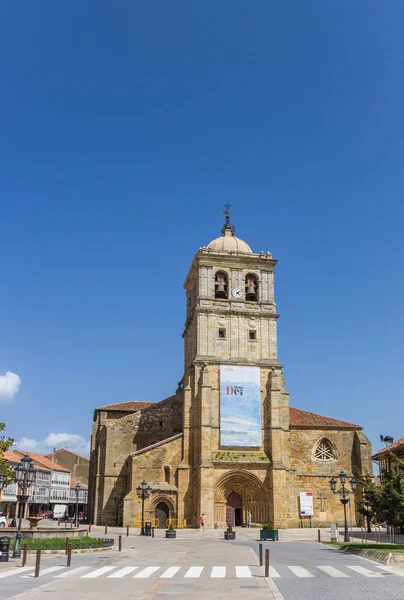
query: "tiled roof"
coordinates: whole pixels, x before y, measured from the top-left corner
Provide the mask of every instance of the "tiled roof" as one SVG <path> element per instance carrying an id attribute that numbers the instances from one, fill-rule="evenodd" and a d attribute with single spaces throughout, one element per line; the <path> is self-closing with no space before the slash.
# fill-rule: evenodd
<path id="1" fill-rule="evenodd" d="M 372 457 L 372 459 L 376 457 L 390 452 L 398 449 L 402 447 L 404 447 L 404 437 L 402 437 L 395 442 L 391 444 L 375 453 Z"/>
<path id="2" fill-rule="evenodd" d="M 333 428 L 342 429 L 340 428 L 349 429 L 363 429 L 361 426 L 343 421 L 331 418 L 314 413 L 290 407 L 290 426 L 314 428 Z"/>
<path id="3" fill-rule="evenodd" d="M 76 488 L 77 484 L 80 483 L 80 485 L 81 489 L 86 490 L 88 489 L 88 487 L 87 485 L 77 481 L 73 479 L 70 479 L 70 489 Z"/>
<path id="4" fill-rule="evenodd" d="M 20 462 L 22 457 L 14 452 L 10 450 L 6 450 L 3 454 L 3 458 L 8 461 L 13 462 L 19 463 Z"/>
<path id="5" fill-rule="evenodd" d="M 122 411 L 133 412 L 144 409 L 153 404 L 153 402 L 135 401 L 130 401 L 126 402 L 122 402 L 120 403 L 107 405 L 96 408 L 97 411 Z"/>
<path id="6" fill-rule="evenodd" d="M 27 452 L 22 450 L 16 450 L 22 456 L 27 455 L 39 464 L 49 469 L 56 471 L 70 472 L 69 470 L 56 463 L 52 461 L 48 458 L 39 454 L 31 452 Z"/>

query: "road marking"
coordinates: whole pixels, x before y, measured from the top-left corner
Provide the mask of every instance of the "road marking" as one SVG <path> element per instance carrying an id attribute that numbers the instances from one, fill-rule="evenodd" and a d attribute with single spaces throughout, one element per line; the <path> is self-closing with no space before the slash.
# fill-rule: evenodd
<path id="1" fill-rule="evenodd" d="M 35 568 L 33 567 L 19 567 L 17 568 L 11 569 L 4 572 L 0 573 L 0 578 L 4 578 L 19 574 L 21 574 L 27 571 L 32 570 Z"/>
<path id="2" fill-rule="evenodd" d="M 332 577 L 343 578 L 349 578 L 349 575 L 346 574 L 331 566 L 318 566 L 316 567 Z"/>
<path id="3" fill-rule="evenodd" d="M 179 571 L 181 567 L 172 566 L 172 567 L 167 568 L 161 576 L 160 574 L 160 578 L 171 578 Z"/>
<path id="4" fill-rule="evenodd" d="M 128 574 L 139 568 L 136 566 L 128 566 L 120 569 L 114 573 L 110 575 L 107 576 L 107 578 L 122 578 Z"/>
<path id="5" fill-rule="evenodd" d="M 273 578 L 277 578 L 281 576 L 279 574 L 274 567 L 270 566 L 270 577 Z"/>
<path id="6" fill-rule="evenodd" d="M 225 578 L 226 574 L 226 567 L 224 566 L 213 566 L 212 568 L 210 577 L 213 578 Z"/>
<path id="7" fill-rule="evenodd" d="M 250 570 L 248 566 L 236 566 L 235 569 L 237 578 L 252 577 L 251 571 Z"/>
<path id="8" fill-rule="evenodd" d="M 91 567 L 85 566 L 79 566 L 79 567 L 71 569 L 68 570 L 60 574 L 55 576 L 55 578 L 65 578 L 76 575 L 77 573 L 82 572 L 89 569 Z"/>
<path id="9" fill-rule="evenodd" d="M 144 569 L 132 577 L 137 578 L 147 578 L 152 574 L 161 568 L 160 566 L 151 566 Z"/>
<path id="10" fill-rule="evenodd" d="M 377 573 L 373 572 L 366 568 L 361 566 L 348 566 L 346 567 L 358 573 L 366 576 L 367 577 L 383 577 L 385 576 L 381 573 Z"/>
<path id="11" fill-rule="evenodd" d="M 307 570 L 301 566 L 288 566 L 288 567 L 297 577 L 302 578 L 314 577 L 314 575 Z"/>
<path id="12" fill-rule="evenodd" d="M 186 573 L 185 572 L 184 578 L 196 578 L 200 577 L 204 567 L 196 566 L 192 566 L 194 567 L 190 567 Z"/>
<path id="13" fill-rule="evenodd" d="M 98 569 L 81 577 L 82 578 L 96 578 L 116 568 L 115 566 L 106 566 Z"/>
<path id="14" fill-rule="evenodd" d="M 55 572 L 59 570 L 66 569 L 66 567 L 64 566 L 55 566 L 51 567 L 48 567 L 48 568 L 41 571 L 40 570 L 39 577 Z M 29 578 L 34 577 L 34 573 L 29 575 L 22 576 L 25 578 Z"/>

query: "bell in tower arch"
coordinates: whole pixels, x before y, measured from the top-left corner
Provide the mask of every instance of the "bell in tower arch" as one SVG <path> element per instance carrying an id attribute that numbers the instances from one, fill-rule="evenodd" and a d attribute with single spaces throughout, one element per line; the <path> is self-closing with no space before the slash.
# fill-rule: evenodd
<path id="1" fill-rule="evenodd" d="M 246 300 L 249 301 L 256 301 L 257 299 L 257 282 L 255 276 L 251 275 L 247 275 L 246 278 Z"/>
<path id="2" fill-rule="evenodd" d="M 227 298 L 227 277 L 225 273 L 224 273 L 218 272 L 220 273 L 216 273 L 215 280 L 215 298 Z"/>

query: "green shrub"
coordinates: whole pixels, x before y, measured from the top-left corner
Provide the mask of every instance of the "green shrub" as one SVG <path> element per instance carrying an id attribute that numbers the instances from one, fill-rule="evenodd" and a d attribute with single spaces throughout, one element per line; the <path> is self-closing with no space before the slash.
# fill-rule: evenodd
<path id="1" fill-rule="evenodd" d="M 171 522 L 168 528 L 169 531 L 174 531 L 175 529 L 175 528 L 172 522 Z"/>
<path id="2" fill-rule="evenodd" d="M 233 524 L 229 523 L 227 525 L 227 530 L 230 534 L 232 531 L 232 525 Z"/>
<path id="3" fill-rule="evenodd" d="M 274 530 L 274 524 L 272 523 L 267 523 L 262 526 L 263 531 L 264 530 Z"/>
<path id="4" fill-rule="evenodd" d="M 49 539 L 42 539 L 21 540 L 21 547 L 27 545 L 28 550 L 64 550 L 66 546 L 66 538 L 51 538 Z M 91 537 L 84 537 L 82 538 L 70 538 L 70 542 L 72 549 L 92 548 L 96 548 L 110 546 L 114 544 L 113 540 L 93 538 Z M 10 542 L 10 549 L 14 548 L 15 541 L 13 538 Z"/>

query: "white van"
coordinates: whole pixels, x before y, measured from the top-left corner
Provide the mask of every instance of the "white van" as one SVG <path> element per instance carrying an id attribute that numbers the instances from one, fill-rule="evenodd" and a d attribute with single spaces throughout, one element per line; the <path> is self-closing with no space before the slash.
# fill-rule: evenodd
<path id="1" fill-rule="evenodd" d="M 56 504 L 53 509 L 53 519 L 63 519 L 67 516 L 68 512 L 68 506 L 63 504 Z"/>

